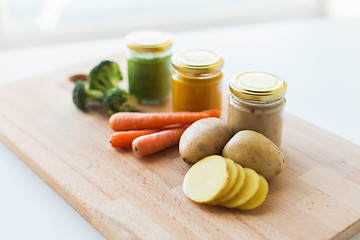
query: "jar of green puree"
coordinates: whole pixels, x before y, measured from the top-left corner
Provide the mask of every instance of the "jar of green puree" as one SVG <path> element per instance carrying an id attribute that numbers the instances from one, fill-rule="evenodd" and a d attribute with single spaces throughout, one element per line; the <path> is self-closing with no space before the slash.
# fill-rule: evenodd
<path id="1" fill-rule="evenodd" d="M 171 75 L 172 69 L 171 60 L 172 52 L 171 54 L 172 37 L 169 33 L 158 31 L 136 31 L 127 35 L 125 40 L 127 47 L 126 55 L 127 57 L 128 70 L 129 92 L 137 97 L 140 103 L 145 104 L 157 104 L 167 100 L 171 90 Z"/>

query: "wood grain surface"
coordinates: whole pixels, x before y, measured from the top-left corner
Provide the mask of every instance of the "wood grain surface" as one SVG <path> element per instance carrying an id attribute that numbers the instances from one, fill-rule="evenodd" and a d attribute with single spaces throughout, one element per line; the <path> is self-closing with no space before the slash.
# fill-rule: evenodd
<path id="1" fill-rule="evenodd" d="M 151 156 L 141 158 L 135 156 L 128 150 L 115 150 L 110 147 L 109 136 L 112 132 L 108 125 L 108 117 L 99 111 L 85 113 L 78 110 L 72 103 L 71 95 L 73 83 L 67 80 L 71 74 L 86 73 L 101 60 L 97 60 L 53 72 L 0 87 L 0 139 L 75 209 L 108 239 L 308 239 L 347 239 L 360 230 L 360 147 L 343 139 L 288 114 L 285 121 L 283 143 L 281 148 L 286 158 L 286 169 L 270 183 L 268 196 L 263 206 L 251 211 L 241 211 L 197 204 L 186 198 L 182 191 L 183 176 L 190 167 L 181 160 L 176 146 Z M 144 112 L 171 111 L 170 102 L 154 107 L 143 107 Z M 227 91 L 224 89 L 224 97 L 222 119 L 226 120 L 227 108 Z M 125 68 L 124 57 L 120 54 L 112 58 L 120 63 L 124 72 Z"/>

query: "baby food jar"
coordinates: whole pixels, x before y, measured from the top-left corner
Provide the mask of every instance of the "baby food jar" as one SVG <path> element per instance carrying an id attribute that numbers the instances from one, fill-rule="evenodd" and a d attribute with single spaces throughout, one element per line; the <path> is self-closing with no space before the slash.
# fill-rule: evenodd
<path id="1" fill-rule="evenodd" d="M 166 32 L 156 31 L 138 31 L 129 34 L 126 38 L 127 52 L 126 52 L 128 67 L 128 72 L 129 92 L 137 97 L 140 103 L 147 104 L 156 104 L 165 101 L 169 96 L 171 89 L 171 73 L 172 69 L 171 64 L 171 54 L 172 36 Z"/>
<path id="2" fill-rule="evenodd" d="M 229 87 L 230 91 L 228 113 L 228 125 L 233 135 L 240 130 L 253 130 L 261 133 L 272 141 L 279 147 L 281 143 L 282 133 L 284 114 L 285 98 L 284 98 L 287 87 L 286 82 L 280 78 L 272 74 L 263 72 L 245 72 L 247 73 L 237 74 L 231 78 Z"/>
<path id="3" fill-rule="evenodd" d="M 173 111 L 200 111 L 215 108 L 221 110 L 221 82 L 223 75 L 221 70 L 223 65 L 223 58 L 211 51 L 205 50 L 186 50 L 175 55 L 172 60 L 174 70 L 172 74 L 172 87 Z"/>

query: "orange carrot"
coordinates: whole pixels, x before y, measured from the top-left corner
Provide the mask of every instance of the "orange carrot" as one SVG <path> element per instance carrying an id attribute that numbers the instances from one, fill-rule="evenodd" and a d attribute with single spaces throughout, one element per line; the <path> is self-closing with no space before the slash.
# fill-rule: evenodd
<path id="1" fill-rule="evenodd" d="M 132 144 L 132 141 L 138 137 L 145 135 L 151 134 L 157 132 L 161 130 L 154 129 L 152 130 L 139 130 L 121 131 L 113 133 L 110 137 L 110 142 L 112 147 L 117 148 L 127 148 L 125 147 L 131 148 Z"/>
<path id="2" fill-rule="evenodd" d="M 189 125 L 179 127 L 165 130 L 151 134 L 138 137 L 132 143 L 132 149 L 135 154 L 142 156 L 149 155 L 175 145 L 179 143 L 181 136 L 186 129 Z"/>
<path id="3" fill-rule="evenodd" d="M 176 124 L 190 124 L 200 119 L 211 117 L 219 118 L 220 114 L 219 110 L 215 109 L 199 112 L 175 112 L 153 113 L 124 112 L 119 112 L 114 114 L 110 117 L 109 122 L 111 128 L 116 131 L 130 130 L 147 129 L 154 129 L 161 128 L 165 126 Z"/>

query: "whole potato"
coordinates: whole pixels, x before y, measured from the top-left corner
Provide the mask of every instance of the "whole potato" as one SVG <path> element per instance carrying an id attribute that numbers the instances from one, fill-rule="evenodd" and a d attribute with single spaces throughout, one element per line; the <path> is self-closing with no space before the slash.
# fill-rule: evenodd
<path id="1" fill-rule="evenodd" d="M 195 163 L 205 157 L 212 155 L 220 155 L 224 146 L 228 141 L 231 137 L 230 131 L 225 123 L 221 120 L 217 118 L 206 118 L 197 121 L 190 126 L 185 131 L 182 135 L 179 144 L 179 148 L 180 154 L 183 160 L 187 163 L 191 165 Z"/>
<path id="2" fill-rule="evenodd" d="M 229 158 L 233 160 L 237 163 L 244 167 L 250 168 L 254 170 L 259 174 L 263 176 L 268 180 L 270 180 L 281 172 L 285 166 L 285 161 L 283 153 L 279 149 L 274 143 L 263 135 L 257 132 L 249 130 L 244 130 L 235 134 L 224 147 L 222 154 L 223 157 Z"/>

